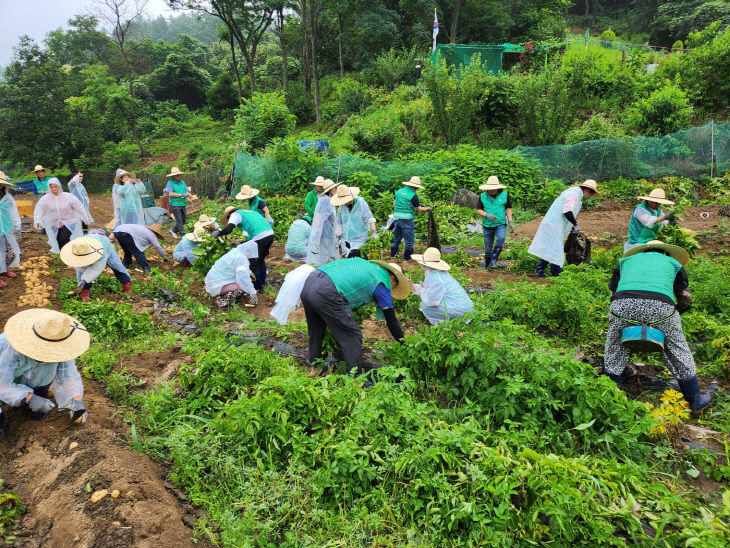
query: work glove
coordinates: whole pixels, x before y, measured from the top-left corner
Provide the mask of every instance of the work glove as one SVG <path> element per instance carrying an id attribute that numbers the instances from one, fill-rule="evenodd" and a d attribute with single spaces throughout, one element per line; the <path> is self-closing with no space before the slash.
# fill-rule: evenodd
<path id="1" fill-rule="evenodd" d="M 47 414 L 55 407 L 54 403 L 47 399 L 37 395 L 33 394 L 27 402 L 27 406 L 34 412 L 39 412 Z"/>
<path id="2" fill-rule="evenodd" d="M 576 233 L 578 234 L 582 232 L 582 231 L 578 224 L 576 223 L 571 230 L 571 231 Z"/>
<path id="3" fill-rule="evenodd" d="M 676 223 L 676 217 L 674 213 L 671 213 L 665 216 L 665 220 L 669 222 L 668 223 L 672 224 Z"/>
<path id="4" fill-rule="evenodd" d="M 485 213 L 485 218 L 491 221 L 496 221 L 496 219 L 497 219 L 495 215 L 489 213 Z"/>
<path id="5" fill-rule="evenodd" d="M 371 231 L 371 238 L 377 240 L 379 239 L 379 233 L 378 235 L 377 231 L 373 231 L 372 233 Z"/>
<path id="6" fill-rule="evenodd" d="M 192 195 L 188 193 L 184 193 L 182 197 L 186 198 L 190 198 Z"/>
<path id="7" fill-rule="evenodd" d="M 255 293 L 249 295 L 249 303 L 252 305 L 257 305 L 258 301 L 258 295 Z"/>
<path id="8" fill-rule="evenodd" d="M 215 238 L 219 236 L 221 231 L 219 230 L 214 230 L 211 234 L 212 237 Z"/>
<path id="9" fill-rule="evenodd" d="M 85 406 L 82 400 L 72 400 L 70 410 L 70 422 L 75 423 L 84 424 L 88 418 L 88 414 L 86 410 Z"/>
<path id="10" fill-rule="evenodd" d="M 514 232 L 514 229 L 515 231 L 514 225 L 512 221 L 508 221 L 508 225 L 510 230 L 510 232 Z"/>

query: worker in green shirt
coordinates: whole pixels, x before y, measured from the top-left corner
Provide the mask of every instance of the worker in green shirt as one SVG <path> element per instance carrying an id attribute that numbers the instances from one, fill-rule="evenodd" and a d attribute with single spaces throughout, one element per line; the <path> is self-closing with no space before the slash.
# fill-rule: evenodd
<path id="1" fill-rule="evenodd" d="M 165 190 L 169 198 L 169 204 L 176 223 L 174 229 L 170 231 L 173 236 L 180 238 L 185 234 L 185 225 L 187 218 L 187 214 L 186 210 L 187 204 L 187 198 L 191 196 L 190 192 L 191 190 L 182 179 L 183 172 L 178 169 L 178 167 L 173 167 L 168 175 L 168 181 Z"/>
<path id="2" fill-rule="evenodd" d="M 34 171 L 36 175 L 36 179 L 34 181 L 36 190 L 35 194 L 42 196 L 48 193 L 48 182 L 50 178 L 46 174 L 45 167 L 44 169 L 41 165 L 35 165 Z"/>
<path id="3" fill-rule="evenodd" d="M 325 181 L 324 177 L 318 176 L 314 182 L 309 184 L 315 186 L 306 196 L 304 204 L 304 208 L 308 216 L 313 218 L 320 194 L 321 194 L 324 187 Z"/>
<path id="4" fill-rule="evenodd" d="M 393 234 L 390 257 L 395 257 L 398 253 L 401 240 L 405 240 L 404 260 L 410 260 L 415 244 L 415 236 L 414 213 L 428 211 L 432 208 L 421 205 L 416 192 L 417 189 L 423 189 L 420 178 L 415 176 L 408 181 L 403 182 L 404 187 L 396 192 L 394 200 L 393 229 Z"/>
<path id="5" fill-rule="evenodd" d="M 656 240 L 659 229 L 669 223 L 673 222 L 675 218 L 674 214 L 666 213 L 662 210 L 661 205 L 674 205 L 673 201 L 666 199 L 665 191 L 660 188 L 655 188 L 650 192 L 648 196 L 639 196 L 638 199 L 643 200 L 634 210 L 631 218 L 628 233 L 628 240 L 624 247 L 624 253 L 634 247 L 652 240 Z"/>
<path id="6" fill-rule="evenodd" d="M 271 218 L 269 210 L 265 201 L 258 196 L 261 190 L 253 188 L 248 185 L 243 185 L 235 198 L 245 202 L 245 209 L 256 212 L 262 216 L 270 225 L 273 224 L 273 219 Z"/>
<path id="7" fill-rule="evenodd" d="M 481 194 L 477 208 L 477 212 L 482 218 L 485 253 L 485 268 L 504 266 L 498 265 L 497 261 L 504 245 L 508 225 L 512 232 L 514 232 L 514 225 L 512 221 L 512 206 L 510 197 L 506 191 L 506 187 L 500 183 L 497 176 L 492 175 L 488 179 L 486 184 L 478 187 L 485 192 Z"/>

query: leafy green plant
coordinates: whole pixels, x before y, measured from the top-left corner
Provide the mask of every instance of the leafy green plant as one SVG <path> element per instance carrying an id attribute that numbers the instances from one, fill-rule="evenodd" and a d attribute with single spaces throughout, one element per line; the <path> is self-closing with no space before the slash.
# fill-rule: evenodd
<path id="1" fill-rule="evenodd" d="M 629 114 L 629 123 L 638 134 L 648 136 L 661 136 L 689 127 L 693 111 L 685 92 L 674 86 L 668 85 L 663 88 L 654 91 L 647 97 L 638 101 Z"/>
<path id="2" fill-rule="evenodd" d="M 227 238 L 222 241 L 218 238 L 213 238 L 208 234 L 202 235 L 202 241 L 194 250 L 195 260 L 193 264 L 192 269 L 202 275 L 206 275 L 216 261 L 231 249 L 232 245 Z"/>
<path id="3" fill-rule="evenodd" d="M 63 305 L 63 311 L 72 316 L 82 323 L 89 332 L 93 340 L 104 341 L 112 341 L 134 337 L 150 332 L 152 328 L 152 323 L 149 315 L 133 312 L 131 303 L 114 303 L 103 300 L 97 300 L 85 303 L 73 300 L 66 300 Z"/>
<path id="4" fill-rule="evenodd" d="M 6 545 L 13 545 L 19 532 L 18 525 L 19 517 L 26 513 L 26 505 L 13 493 L 0 493 L 0 537 Z M 0 479 L 0 488 L 5 481 Z"/>
<path id="5" fill-rule="evenodd" d="M 232 133 L 243 143 L 246 150 L 253 151 L 263 150 L 267 144 L 277 137 L 281 138 L 285 137 L 294 129 L 296 118 L 287 107 L 282 93 L 255 93 L 251 99 L 244 99 L 244 103 L 237 110 Z"/>

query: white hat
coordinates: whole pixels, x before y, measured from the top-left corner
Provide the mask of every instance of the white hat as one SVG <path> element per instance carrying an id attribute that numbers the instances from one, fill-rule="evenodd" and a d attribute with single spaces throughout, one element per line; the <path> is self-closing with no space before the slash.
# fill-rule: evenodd
<path id="1" fill-rule="evenodd" d="M 39 171 L 46 171 L 44 167 L 41 167 L 43 166 L 39 164 L 37 165 L 36 165 L 33 171 L 37 173 Z"/>
<path id="2" fill-rule="evenodd" d="M 648 196 L 638 196 L 638 199 L 643 200 L 654 202 L 661 204 L 668 205 L 674 205 L 676 202 L 666 199 L 666 195 L 664 190 L 660 188 L 655 188 L 650 192 Z"/>
<path id="3" fill-rule="evenodd" d="M 337 191 L 336 195 L 330 198 L 331 205 L 335 206 L 339 206 L 348 204 L 354 201 L 354 200 L 360 193 L 360 189 L 357 187 L 349 187 L 345 185 L 341 185 L 337 187 Z"/>
<path id="4" fill-rule="evenodd" d="M 257 189 L 253 188 L 248 185 L 243 185 L 240 190 L 240 191 L 235 197 L 236 199 L 241 200 L 247 200 L 252 198 L 258 195 L 260 191 Z"/>
<path id="5" fill-rule="evenodd" d="M 83 267 L 88 266 L 103 258 L 103 244 L 94 238 L 86 236 L 75 239 L 65 244 L 60 252 L 60 259 L 67 265 L 73 267 Z"/>
<path id="6" fill-rule="evenodd" d="M 411 258 L 423 266 L 437 270 L 446 271 L 450 270 L 450 265 L 441 259 L 441 252 L 436 248 L 431 247 L 426 249 L 423 255 L 412 254 Z"/>
<path id="7" fill-rule="evenodd" d="M 7 320 L 4 331 L 7 341 L 14 350 L 36 361 L 48 363 L 60 362 L 75 359 L 88 349 L 90 342 L 90 335 L 83 325 L 74 318 L 61 312 L 43 308 L 26 309 L 17 313 Z"/>
<path id="8" fill-rule="evenodd" d="M 421 185 L 421 181 L 420 177 L 417 176 L 413 176 L 409 181 L 405 181 L 401 184 L 408 186 L 410 186 L 414 188 L 423 189 L 423 186 Z"/>
<path id="9" fill-rule="evenodd" d="M 583 182 L 578 184 L 579 187 L 589 189 L 593 191 L 595 196 L 599 198 L 600 194 L 597 190 L 597 184 L 595 180 L 589 179 Z"/>
<path id="10" fill-rule="evenodd" d="M 123 175 L 128 175 L 132 178 L 135 178 L 135 174 L 133 172 L 129 172 L 123 169 L 117 169 L 116 171 L 116 175 L 114 181 L 115 184 L 119 184 L 120 181 Z"/>
<path id="11" fill-rule="evenodd" d="M 314 182 L 308 184 L 312 185 L 321 186 L 322 186 L 325 184 L 325 180 L 323 176 L 319 175 L 321 176 L 317 176 Z"/>
<path id="12" fill-rule="evenodd" d="M 501 184 L 497 176 L 492 175 L 488 177 L 486 184 L 477 187 L 481 190 L 487 191 L 492 190 L 506 189 L 507 187 Z"/>
<path id="13" fill-rule="evenodd" d="M 184 237 L 191 241 L 195 243 L 200 243 L 202 240 L 202 236 L 207 233 L 205 229 L 201 226 L 196 224 L 192 233 L 187 233 Z"/>
<path id="14" fill-rule="evenodd" d="M 165 176 L 169 178 L 179 175 L 183 175 L 186 173 L 181 171 L 180 171 L 178 167 L 172 167 L 170 173 Z"/>

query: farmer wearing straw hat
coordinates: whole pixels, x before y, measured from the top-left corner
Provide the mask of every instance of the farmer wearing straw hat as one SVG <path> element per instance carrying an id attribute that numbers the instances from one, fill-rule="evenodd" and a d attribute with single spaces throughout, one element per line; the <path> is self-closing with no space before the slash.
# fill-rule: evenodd
<path id="1" fill-rule="evenodd" d="M 61 185 L 57 178 L 51 178 L 48 182 L 49 192 L 38 201 L 34 210 L 34 223 L 37 229 L 44 227 L 52 253 L 59 253 L 61 248 L 70 241 L 83 236 L 82 223 L 90 224 L 91 220 L 80 201 L 72 194 L 62 191 Z"/>
<path id="2" fill-rule="evenodd" d="M 29 309 L 14 314 L 5 324 L 4 332 L 0 337 L 0 402 L 13 407 L 23 406 L 25 413 L 35 420 L 42 420 L 56 407 L 48 397 L 50 387 L 53 382 L 53 396 L 59 408 L 69 409 L 71 422 L 86 422 L 88 416 L 83 400 L 83 385 L 74 360 L 89 348 L 90 336 L 84 326 L 67 314 L 47 309 Z M 0 412 L 0 438 L 4 433 L 4 418 Z"/>
<path id="3" fill-rule="evenodd" d="M 64 264 L 76 268 L 77 282 L 83 302 L 89 302 L 91 288 L 103 271 L 105 267 L 109 266 L 117 280 L 121 283 L 124 293 L 131 293 L 131 279 L 109 238 L 102 234 L 92 233 L 87 236 L 76 239 L 66 244 L 61 250 L 60 256 Z"/>
<path id="4" fill-rule="evenodd" d="M 485 250 L 485 268 L 497 267 L 497 261 L 503 247 L 506 235 L 507 225 L 513 233 L 514 227 L 512 220 L 512 208 L 511 201 L 505 186 L 500 183 L 498 177 L 492 175 L 488 179 L 486 184 L 479 186 L 479 189 L 484 191 L 480 197 L 477 212 L 482 218 L 483 231 Z"/>
<path id="5" fill-rule="evenodd" d="M 416 189 L 423 189 L 420 178 L 414 175 L 410 180 L 402 183 L 404 187 L 396 192 L 394 200 L 393 229 L 393 236 L 390 256 L 395 258 L 398 252 L 401 240 L 405 240 L 404 260 L 410 260 L 415 244 L 415 236 L 414 213 L 429 211 L 430 207 L 422 206 L 416 193 Z"/>
<path id="6" fill-rule="evenodd" d="M 332 331 L 344 356 L 348 372 L 355 368 L 357 374 L 366 373 L 362 358 L 362 333 L 355 320 L 352 310 L 368 303 L 376 302 L 378 317 L 385 318 L 389 331 L 395 340 L 403 339 L 403 331 L 395 315 L 392 298 L 403 300 L 410 294 L 410 282 L 398 265 L 379 261 L 368 261 L 362 258 L 352 258 L 333 261 L 320 267 L 308 276 L 301 292 L 301 300 L 305 310 L 309 339 L 308 361 L 311 365 L 321 357 L 326 327 Z"/>
<path id="7" fill-rule="evenodd" d="M 598 197 L 597 184 L 595 180 L 588 180 L 564 190 L 554 201 L 542 220 L 528 250 L 529 253 L 542 259 L 537 266 L 536 276 L 546 277 L 546 269 L 549 265 L 551 276 L 559 276 L 565 261 L 564 250 L 564 240 L 571 230 L 581 233 L 576 218 L 581 209 L 583 200 L 594 196 Z"/>
<path id="8" fill-rule="evenodd" d="M 421 285 L 410 282 L 412 291 L 422 299 L 420 309 L 432 325 L 454 318 L 458 318 L 473 310 L 473 303 L 461 285 L 448 272 L 451 266 L 442 260 L 440 251 L 435 248 L 428 248 L 423 255 L 413 254 L 412 259 L 420 265 L 425 273 L 424 281 Z"/>
<path id="9" fill-rule="evenodd" d="M 249 241 L 255 242 L 257 249 L 257 254 L 251 255 L 250 268 L 256 278 L 254 286 L 258 292 L 262 292 L 266 282 L 266 265 L 265 261 L 274 239 L 274 232 L 271 227 L 262 216 L 254 211 L 228 207 L 221 218 L 221 223 L 225 228 L 212 232 L 212 237 L 227 236 L 237 227 Z"/>
<path id="10" fill-rule="evenodd" d="M 680 315 L 690 309 L 692 301 L 688 288 L 688 278 L 684 268 L 689 260 L 689 254 L 683 248 L 657 240 L 653 240 L 634 247 L 626 252 L 616 268 L 609 283 L 609 288 L 612 292 L 608 331 L 605 348 L 604 371 L 620 388 L 622 374 L 629 357 L 629 351 L 622 343 L 622 329 L 635 325 L 650 325 L 663 332 L 665 339 L 661 357 L 666 366 L 677 379 L 681 390 L 691 409 L 696 411 L 704 408 L 712 401 L 711 397 L 700 393 L 693 356 L 682 329 Z"/>
<path id="11" fill-rule="evenodd" d="M 144 251 L 151 246 L 155 249 L 163 260 L 166 261 L 167 257 L 165 249 L 159 244 L 158 237 L 164 239 L 162 227 L 158 223 L 148 226 L 136 224 L 126 224 L 120 225 L 114 229 L 113 235 L 122 248 L 124 255 L 122 262 L 125 267 L 129 269 L 133 257 L 145 273 L 149 274 L 151 270 L 145 256 Z"/>
<path id="12" fill-rule="evenodd" d="M 185 172 L 180 171 L 178 167 L 173 167 L 170 172 L 165 176 L 169 179 L 166 186 L 165 191 L 169 198 L 169 205 L 176 223 L 174 229 L 170 231 L 174 237 L 181 237 L 185 232 L 185 224 L 187 220 L 186 205 L 187 207 L 187 200 L 191 195 L 191 188 L 181 179 Z"/>
<path id="13" fill-rule="evenodd" d="M 342 183 L 336 183 L 330 179 L 326 179 L 315 210 L 309 239 L 307 247 L 307 264 L 314 266 L 319 266 L 335 260 L 339 259 L 339 252 L 337 248 L 337 239 L 335 226 L 336 222 L 335 210 L 330 199 L 335 195 L 337 187 Z"/>
<path id="14" fill-rule="evenodd" d="M 16 203 L 13 197 L 7 192 L 16 186 L 9 182 L 4 173 L 0 170 L 0 276 L 4 276 L 8 278 L 16 278 L 17 274 L 8 270 L 9 267 L 18 267 L 20 260 L 21 251 L 14 233 L 20 234 L 21 228 L 21 221 Z M 7 283 L 0 280 L 0 288 L 7 287 Z"/>
<path id="15" fill-rule="evenodd" d="M 337 189 L 336 194 L 330 200 L 332 206 L 338 207 L 336 221 L 336 234 L 340 239 L 342 254 L 343 258 L 360 257 L 360 247 L 367 241 L 370 233 L 372 238 L 377 239 L 378 235 L 375 223 L 375 219 L 366 201 L 359 196 L 360 188 L 341 185 Z"/>
<path id="16" fill-rule="evenodd" d="M 202 226 L 196 224 L 192 233 L 187 233 L 176 246 L 173 252 L 173 260 L 180 263 L 185 268 L 190 268 L 195 259 L 194 250 L 199 245 L 202 240 L 202 236 L 206 233 L 206 229 Z"/>
<path id="17" fill-rule="evenodd" d="M 230 306 L 246 293 L 249 295 L 249 305 L 256 305 L 258 301 L 257 290 L 251 280 L 252 274 L 251 265 L 257 258 L 258 249 L 255 241 L 249 241 L 232 249 L 218 259 L 210 269 L 205 278 L 205 289 L 210 295 L 216 297 L 216 305 L 220 308 L 225 308 Z M 250 211 L 254 215 L 258 215 Z"/>
<path id="18" fill-rule="evenodd" d="M 245 209 L 257 212 L 270 224 L 273 224 L 273 220 L 270 215 L 270 213 L 265 201 L 257 195 L 261 192 L 257 189 L 253 188 L 248 185 L 243 185 L 239 192 L 235 197 L 237 199 L 245 202 Z"/>
<path id="19" fill-rule="evenodd" d="M 84 176 L 82 172 L 79 172 L 69 180 L 68 185 L 69 192 L 79 200 L 86 211 L 89 218 L 93 223 L 93 218 L 90 213 L 88 194 L 83 184 L 83 180 Z M 82 228 L 85 232 L 89 226 L 84 222 L 82 222 Z"/>
<path id="20" fill-rule="evenodd" d="M 117 169 L 112 190 L 114 210 L 114 231 L 120 225 L 132 224 L 145 225 L 144 211 L 142 205 L 141 196 L 146 193 L 146 189 L 144 185 L 140 180 L 136 179 L 134 174 L 122 169 Z"/>
<path id="21" fill-rule="evenodd" d="M 674 221 L 676 217 L 671 213 L 666 213 L 662 210 L 661 205 L 675 205 L 673 201 L 666 199 L 665 191 L 660 188 L 655 188 L 650 192 L 648 196 L 639 196 L 638 199 L 643 200 L 634 210 L 631 217 L 628 233 L 628 240 L 624 247 L 624 252 L 634 247 L 655 239 L 660 228 Z"/>
<path id="22" fill-rule="evenodd" d="M 318 202 L 319 196 L 322 192 L 324 186 L 325 180 L 323 176 L 317 176 L 314 182 L 309 184 L 314 186 L 305 197 L 304 208 L 307 214 L 310 218 L 313 217 Z"/>
<path id="23" fill-rule="evenodd" d="M 220 229 L 215 217 L 211 217 L 202 213 L 195 224 L 195 226 L 200 226 L 206 230 L 211 231 L 218 229 Z"/>
<path id="24" fill-rule="evenodd" d="M 44 167 L 40 165 L 36 165 L 34 169 L 34 173 L 36 174 L 36 179 L 34 180 L 35 188 L 35 194 L 42 196 L 48 193 L 48 181 L 51 179 L 46 175 L 46 171 Z"/>
<path id="25" fill-rule="evenodd" d="M 307 246 L 311 230 L 311 224 L 312 220 L 310 216 L 305 215 L 293 221 L 288 231 L 285 249 L 286 254 L 284 258 L 292 261 L 305 262 L 307 254 Z"/>

